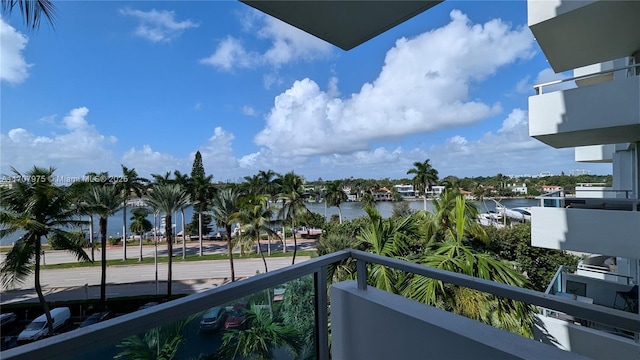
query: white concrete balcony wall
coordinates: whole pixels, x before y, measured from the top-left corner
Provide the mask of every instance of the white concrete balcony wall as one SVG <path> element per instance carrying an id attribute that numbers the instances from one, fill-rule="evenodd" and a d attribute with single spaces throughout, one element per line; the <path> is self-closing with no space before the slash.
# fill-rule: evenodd
<path id="1" fill-rule="evenodd" d="M 594 85 L 566 90 L 551 92 L 529 97 L 529 132 L 531 136 L 555 148 L 560 148 L 632 142 L 640 138 L 640 76 L 635 76 L 618 80 L 605 82 Z"/>
<path id="2" fill-rule="evenodd" d="M 382 359 L 565 359 L 583 358 L 580 355 L 568 352 L 451 313 L 415 302 L 400 296 L 369 287 L 365 290 L 359 290 L 355 282 L 349 281 L 331 285 L 331 308 L 332 358 L 337 360 Z"/>
<path id="3" fill-rule="evenodd" d="M 628 56 L 639 49 L 640 39 L 640 32 L 635 24 L 640 23 L 640 1 L 574 0 L 527 0 L 528 25 L 553 69 L 557 73 L 578 68 L 584 66 Z"/>
<path id="4" fill-rule="evenodd" d="M 575 147 L 575 162 L 601 163 L 612 163 L 615 146 L 614 144 L 609 144 L 605 145 L 598 145 Z"/>
<path id="5" fill-rule="evenodd" d="M 616 335 L 607 333 L 559 319 L 542 315 L 536 315 L 538 320 L 534 332 L 535 339 L 547 344 L 553 345 L 565 350 L 580 354 L 587 355 L 593 359 L 611 360 L 612 359 L 640 359 L 640 352 L 637 344 L 632 340 Z"/>
<path id="6" fill-rule="evenodd" d="M 533 246 L 553 249 L 566 250 L 634 258 L 640 258 L 640 211 L 566 208 L 532 207 L 531 234 L 531 241 Z"/>

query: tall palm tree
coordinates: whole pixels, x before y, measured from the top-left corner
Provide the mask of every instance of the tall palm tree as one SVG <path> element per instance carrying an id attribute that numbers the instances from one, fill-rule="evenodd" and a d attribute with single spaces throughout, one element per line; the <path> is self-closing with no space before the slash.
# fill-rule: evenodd
<path id="1" fill-rule="evenodd" d="M 427 209 L 427 190 L 430 190 L 432 185 L 436 183 L 438 179 L 438 172 L 432 167 L 430 163 L 430 159 L 427 159 L 423 162 L 414 162 L 413 165 L 415 167 L 407 171 L 407 174 L 414 174 L 413 182 L 416 187 L 418 191 L 422 192 L 423 196 L 423 210 L 426 211 Z"/>
<path id="2" fill-rule="evenodd" d="M 217 189 L 213 185 L 213 175 L 205 176 L 199 176 L 193 177 L 192 174 L 191 183 L 191 194 L 194 205 L 194 209 L 198 215 L 198 224 L 199 246 L 199 256 L 203 256 L 203 236 L 202 229 L 203 215 L 210 203 Z"/>
<path id="3" fill-rule="evenodd" d="M 111 184 L 101 184 L 95 183 L 89 190 L 85 198 L 85 204 L 87 211 L 99 217 L 99 230 L 101 241 L 101 288 L 100 292 L 102 309 L 106 306 L 106 270 L 107 262 L 106 258 L 107 244 L 107 228 L 108 218 L 113 215 L 120 209 L 122 203 L 119 198 L 117 189 Z"/>
<path id="4" fill-rule="evenodd" d="M 147 180 L 138 176 L 138 175 L 134 168 L 130 169 L 121 164 L 122 174 L 117 180 L 115 184 L 117 190 L 120 194 L 122 200 L 123 218 L 123 236 L 122 240 L 123 246 L 123 261 L 127 259 L 127 218 L 126 214 L 127 210 L 127 204 L 131 197 L 132 193 L 139 197 L 141 197 L 144 191 L 144 184 Z"/>
<path id="5" fill-rule="evenodd" d="M 294 245 L 294 249 L 292 261 L 292 265 L 295 264 L 295 260 L 297 251 L 296 222 L 296 216 L 309 212 L 303 199 L 304 188 L 302 178 L 291 171 L 285 175 L 286 183 L 287 184 L 284 188 L 285 192 L 281 193 L 280 195 L 283 201 L 283 206 L 280 210 L 283 221 L 289 220 L 291 223 Z"/>
<path id="6" fill-rule="evenodd" d="M 7 254 L 0 268 L 0 281 L 5 287 L 22 282 L 30 273 L 34 273 L 35 289 L 40 303 L 47 318 L 49 331 L 53 333 L 51 315 L 43 294 L 40 282 L 40 268 L 41 242 L 43 238 L 55 239 L 58 245 L 74 254 L 79 261 L 91 261 L 76 238 L 64 229 L 70 226 L 78 225 L 82 222 L 73 219 L 76 215 L 75 210 L 71 208 L 68 198 L 62 189 L 54 185 L 51 181 L 55 168 L 48 169 L 35 167 L 23 175 L 12 167 L 12 171 L 17 178 L 26 180 L 14 182 L 10 187 L 0 187 L 0 238 L 19 232 L 24 232 Z"/>
<path id="7" fill-rule="evenodd" d="M 175 178 L 174 183 L 178 185 L 185 191 L 190 194 L 192 193 L 192 185 L 191 180 L 187 174 L 183 174 L 179 171 L 175 169 L 174 174 Z M 186 257 L 186 231 L 185 224 L 184 207 L 180 207 L 181 217 L 182 241 L 182 258 L 185 259 Z"/>
<path id="8" fill-rule="evenodd" d="M 241 199 L 240 206 L 240 211 L 237 216 L 237 218 L 241 224 L 239 236 L 245 237 L 247 239 L 252 239 L 256 242 L 258 251 L 263 261 L 265 268 L 265 272 L 268 272 L 267 263 L 261 248 L 260 239 L 262 232 L 274 235 L 275 233 L 271 228 L 270 224 L 272 220 L 274 212 L 274 207 L 269 204 L 267 195 L 246 195 Z"/>
<path id="9" fill-rule="evenodd" d="M 167 244 L 168 258 L 167 295 L 171 297 L 172 283 L 172 261 L 173 253 L 172 222 L 172 214 L 178 210 L 187 206 L 191 200 L 186 190 L 175 184 L 169 184 L 165 185 L 156 185 L 152 186 L 147 195 L 147 204 L 157 211 L 165 214 L 165 231 Z"/>
<path id="10" fill-rule="evenodd" d="M 130 224 L 130 229 L 132 232 L 140 235 L 139 250 L 139 261 L 143 261 L 143 234 L 149 231 L 154 228 L 153 225 L 147 218 L 151 213 L 147 208 L 141 207 L 136 207 L 131 210 L 132 217 L 129 219 L 133 221 Z"/>
<path id="11" fill-rule="evenodd" d="M 332 206 L 336 206 L 338 209 L 339 218 L 339 222 L 342 223 L 342 215 L 341 211 L 340 204 L 348 200 L 347 194 L 343 191 L 342 186 L 342 182 L 338 180 L 327 183 L 325 191 L 325 201 L 327 205 Z"/>
<path id="12" fill-rule="evenodd" d="M 302 335 L 296 329 L 291 326 L 282 324 L 273 319 L 268 312 L 259 307 L 254 306 L 245 311 L 246 317 L 246 324 L 245 329 L 231 329 L 224 334 L 221 346 L 218 351 L 217 356 L 222 359 L 254 359 L 261 360 L 276 359 L 274 352 L 277 348 L 287 347 L 292 353 L 297 355 L 303 347 Z"/>
<path id="13" fill-rule="evenodd" d="M 231 234 L 232 230 L 232 225 L 238 215 L 239 209 L 238 205 L 239 195 L 237 188 L 233 187 L 228 187 L 217 193 L 216 193 L 212 199 L 212 216 L 218 227 L 224 227 L 227 240 L 227 250 L 230 263 L 231 282 L 235 282 L 235 275 L 233 257 L 233 246 Z"/>
<path id="14" fill-rule="evenodd" d="M 1 3 L 2 13 L 7 14 L 11 14 L 15 7 L 17 6 L 22 14 L 26 26 L 35 29 L 39 28 L 41 19 L 44 18 L 53 28 L 56 11 L 57 9 L 51 0 L 2 0 Z"/>
<path id="15" fill-rule="evenodd" d="M 261 193 L 269 195 L 269 202 L 275 202 L 279 199 L 279 195 L 282 191 L 282 180 L 279 174 L 271 170 L 263 171 L 265 170 L 260 170 L 257 175 L 257 176 L 260 181 Z M 268 235 L 268 247 L 267 249 L 269 257 L 271 254 L 271 235 Z M 283 250 L 286 251 L 285 247 L 283 242 Z"/>

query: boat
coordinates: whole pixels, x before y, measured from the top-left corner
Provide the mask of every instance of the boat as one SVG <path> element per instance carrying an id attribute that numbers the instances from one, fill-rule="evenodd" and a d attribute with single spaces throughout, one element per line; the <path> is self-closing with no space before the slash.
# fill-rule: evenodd
<path id="1" fill-rule="evenodd" d="M 522 222 L 531 221 L 531 207 L 524 207 L 508 208 L 501 204 L 496 201 L 496 212 L 501 214 L 505 217 Z"/>

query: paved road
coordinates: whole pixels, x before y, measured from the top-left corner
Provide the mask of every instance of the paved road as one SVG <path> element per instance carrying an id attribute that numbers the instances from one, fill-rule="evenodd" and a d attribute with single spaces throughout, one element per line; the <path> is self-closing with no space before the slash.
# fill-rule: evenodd
<path id="1" fill-rule="evenodd" d="M 47 301 L 53 301 L 67 299 L 99 298 L 100 267 L 89 267 L 87 268 L 55 269 L 46 269 L 41 272 L 41 282 Z M 230 276 L 229 260 L 210 260 L 179 263 L 173 263 L 174 293 L 196 293 L 215 287 L 229 280 Z M 107 297 L 116 297 L 149 294 L 156 294 L 155 277 L 155 265 L 129 265 L 127 266 L 109 266 L 107 270 Z M 0 296 L 0 304 L 19 301 L 37 301 L 35 290 L 33 289 L 34 279 L 32 274 L 18 289 L 4 290 Z M 236 278 L 254 276 L 257 272 L 264 272 L 264 265 L 261 259 L 235 259 L 234 264 Z M 274 270 L 291 265 L 291 258 L 267 258 L 268 270 Z M 166 293 L 167 263 L 159 263 L 158 268 L 159 289 L 161 294 Z M 308 260 L 309 257 L 300 256 L 296 258 L 296 263 Z"/>
<path id="2" fill-rule="evenodd" d="M 44 252 L 43 263 L 47 265 L 74 262 L 78 261 L 73 255 L 65 251 L 49 250 Z M 226 254 L 227 250 L 226 243 L 219 241 L 205 241 L 203 245 L 203 252 L 205 255 L 212 254 Z M 106 255 L 107 260 L 115 260 L 122 259 L 123 255 L 123 250 L 120 245 L 115 247 L 108 247 Z M 127 245 L 127 259 L 138 259 L 140 255 L 140 246 Z M 196 241 L 186 243 L 186 251 L 187 255 L 199 253 L 199 243 Z M 316 240 L 298 240 L 298 249 L 310 249 L 315 248 Z M 155 254 L 155 247 L 150 245 L 145 245 L 142 249 L 143 258 L 153 258 Z M 182 257 L 182 243 L 174 244 L 173 251 L 174 257 Z M 167 247 L 165 243 L 161 243 L 157 249 L 159 257 L 167 256 Z M 271 248 L 271 252 L 282 252 L 282 244 L 276 241 L 272 241 Z M 293 251 L 293 240 L 287 240 L 287 251 Z M 269 247 L 267 243 L 263 242 L 261 247 L 265 254 L 269 252 Z M 100 260 L 100 250 L 95 250 L 95 260 Z M 0 261 L 4 260 L 5 253 L 0 253 Z M 90 256 L 90 250 L 86 249 L 87 252 Z"/>

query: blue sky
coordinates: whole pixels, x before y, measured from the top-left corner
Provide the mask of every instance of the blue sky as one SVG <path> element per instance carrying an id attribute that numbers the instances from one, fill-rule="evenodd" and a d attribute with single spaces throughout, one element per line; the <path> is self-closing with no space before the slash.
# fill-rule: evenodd
<path id="1" fill-rule="evenodd" d="M 550 69 L 526 24 L 526 1 L 446 1 L 356 48 L 346 52 L 235 1 L 152 2 L 59 1 L 55 30 L 44 23 L 36 33 L 25 28 L 18 13 L 0 18 L 0 118 L 0 171 L 8 175 L 11 166 L 23 172 L 35 165 L 56 167 L 58 175 L 81 176 L 90 171 L 120 173 L 120 164 L 136 169 L 141 176 L 175 170 L 190 172 L 195 152 L 201 151 L 206 172 L 219 181 L 233 180 L 268 169 L 283 173 L 292 170 L 310 180 L 354 177 L 402 179 L 413 162 L 429 159 L 442 176 L 490 176 L 498 173 L 515 175 L 587 169 L 596 174 L 611 174 L 611 165 L 575 163 L 573 149 L 553 149 L 528 136 L 527 103 L 534 84 L 561 78 Z"/>

